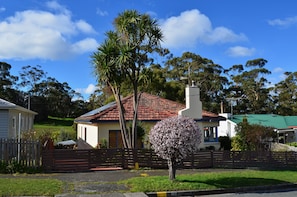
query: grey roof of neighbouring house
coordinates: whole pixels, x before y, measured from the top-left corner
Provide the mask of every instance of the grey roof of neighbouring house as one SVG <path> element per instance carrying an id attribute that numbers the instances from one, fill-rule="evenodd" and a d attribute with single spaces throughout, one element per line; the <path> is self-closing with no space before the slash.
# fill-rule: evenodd
<path id="1" fill-rule="evenodd" d="M 17 105 L 6 100 L 0 98 L 0 109 L 14 109 L 24 112 L 34 114 L 36 115 L 37 113 L 33 111 Z"/>

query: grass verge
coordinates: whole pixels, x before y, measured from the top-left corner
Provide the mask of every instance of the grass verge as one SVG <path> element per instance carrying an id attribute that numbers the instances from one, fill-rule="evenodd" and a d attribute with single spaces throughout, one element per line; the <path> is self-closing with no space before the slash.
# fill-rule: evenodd
<path id="1" fill-rule="evenodd" d="M 234 188 L 252 186 L 264 186 L 280 184 L 291 183 L 297 183 L 297 171 L 267 171 L 247 170 L 242 171 L 215 172 L 213 172 L 177 175 L 176 180 L 174 181 L 170 181 L 167 176 L 159 176 L 137 177 L 118 182 L 127 185 L 130 189 L 131 192 L 148 192 L 167 191 L 190 190 L 202 190 L 217 189 Z"/>
<path id="2" fill-rule="evenodd" d="M 238 170 L 234 171 L 227 171 L 205 172 L 189 174 L 177 174 L 177 177 L 175 181 L 170 181 L 167 176 L 140 176 L 116 182 L 119 184 L 123 184 L 128 186 L 131 190 L 123 192 L 148 192 L 167 191 L 190 190 L 205 190 L 216 189 L 233 188 L 253 186 L 264 186 L 291 183 L 297 183 L 297 171 L 271 171 L 249 170 Z M 65 182 L 50 177 L 36 178 L 41 175 L 30 175 L 30 178 L 21 177 L 23 178 L 14 177 L 8 178 L 4 177 L 0 178 L 0 196 L 52 196 L 63 193 L 65 191 L 72 192 L 75 190 L 74 185 L 70 182 Z M 100 181 L 98 185 L 102 184 Z M 81 184 L 85 184 L 82 181 Z"/>
<path id="3" fill-rule="evenodd" d="M 0 178 L 0 196 L 53 196 L 62 192 L 64 184 L 62 181 L 54 179 L 41 179 L 21 178 Z"/>

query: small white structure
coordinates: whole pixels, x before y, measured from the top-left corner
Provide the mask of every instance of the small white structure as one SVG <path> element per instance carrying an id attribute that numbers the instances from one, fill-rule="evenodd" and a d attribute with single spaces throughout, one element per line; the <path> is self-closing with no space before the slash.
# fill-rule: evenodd
<path id="1" fill-rule="evenodd" d="M 224 121 L 220 121 L 219 123 L 218 130 L 218 134 L 219 138 L 221 136 L 227 136 L 231 138 L 235 136 L 236 134 L 236 133 L 235 129 L 237 125 L 238 124 L 234 122 L 233 123 L 232 118 L 230 113 L 222 113 L 218 115 L 226 118 L 226 120 Z"/>
<path id="2" fill-rule="evenodd" d="M 19 133 L 21 132 L 28 131 L 33 129 L 34 119 L 37 114 L 36 112 L 27 109 L 0 98 L 0 138 L 17 138 Z"/>

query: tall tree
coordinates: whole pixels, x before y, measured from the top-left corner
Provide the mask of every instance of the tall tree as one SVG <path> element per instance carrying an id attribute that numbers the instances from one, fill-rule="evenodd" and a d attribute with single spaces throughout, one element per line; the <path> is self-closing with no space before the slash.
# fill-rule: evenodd
<path id="1" fill-rule="evenodd" d="M 220 102 L 222 99 L 222 94 L 226 85 L 228 84 L 228 79 L 223 74 L 223 67 L 206 58 L 204 58 L 196 54 L 189 52 L 184 52 L 181 57 L 175 57 L 171 59 L 166 62 L 166 68 L 168 72 L 168 78 L 172 81 L 178 81 L 181 79 L 186 79 L 186 84 L 191 84 L 194 80 L 200 88 L 201 100 L 203 103 L 205 108 L 212 111 L 219 111 L 220 107 Z M 182 89 L 184 90 L 184 85 Z"/>
<path id="2" fill-rule="evenodd" d="M 70 117 L 72 113 L 72 100 L 77 94 L 68 84 L 67 82 L 60 83 L 57 79 L 50 77 L 49 77 L 45 80 L 44 80 L 40 83 L 36 84 L 36 93 L 35 97 L 43 97 L 46 102 L 47 108 L 49 115 L 57 117 Z"/>
<path id="3" fill-rule="evenodd" d="M 36 84 L 40 83 L 42 79 L 44 79 L 46 76 L 46 72 L 45 72 L 42 70 L 40 65 L 34 66 L 26 65 L 28 66 L 23 66 L 21 72 L 19 73 L 20 75 L 20 79 L 21 81 L 19 85 L 23 88 L 25 88 L 25 92 L 27 92 L 27 96 L 26 94 L 27 100 L 28 101 L 27 104 L 29 110 L 31 107 L 31 97 L 34 96 L 37 91 L 36 88 Z M 37 109 L 32 109 L 35 110 L 39 110 Z"/>
<path id="4" fill-rule="evenodd" d="M 119 35 L 121 44 L 125 50 L 128 49 L 128 55 L 124 53 L 120 53 L 124 55 L 120 57 L 120 61 L 123 65 L 125 69 L 128 78 L 132 85 L 134 97 L 133 101 L 134 116 L 133 118 L 131 135 L 132 141 L 132 147 L 136 147 L 137 135 L 137 115 L 139 99 L 139 85 L 141 82 L 145 82 L 149 79 L 143 79 L 147 77 L 146 73 L 148 72 L 145 66 L 152 63 L 153 59 L 148 56 L 155 52 L 162 54 L 163 50 L 160 46 L 160 42 L 163 36 L 160 28 L 156 20 L 152 19 L 148 14 L 141 14 L 135 10 L 127 10 L 122 13 L 116 18 L 114 22 L 116 30 Z"/>
<path id="5" fill-rule="evenodd" d="M 275 85 L 274 91 L 274 95 L 276 110 L 278 114 L 283 115 L 297 115 L 297 72 L 286 72 L 284 73 L 286 77 L 286 78 Z"/>
<path id="6" fill-rule="evenodd" d="M 120 114 L 120 124 L 123 138 L 124 146 L 130 148 L 135 147 L 137 139 L 137 114 L 139 98 L 139 87 L 149 81 L 149 77 L 151 73 L 147 66 L 152 64 L 153 60 L 149 55 L 155 52 L 163 55 L 164 51 L 160 46 L 160 42 L 162 38 L 162 34 L 156 20 L 153 20 L 148 14 L 141 14 L 134 10 L 127 10 L 120 14 L 114 21 L 115 31 L 111 31 L 107 33 L 107 38 L 105 41 L 92 56 L 93 62 L 95 66 L 95 71 L 99 82 L 102 82 L 111 87 L 117 103 Z M 121 89 L 124 83 L 129 83 L 132 85 L 134 98 L 133 106 L 134 114 L 132 124 L 132 130 L 128 133 L 125 119 L 124 112 L 120 97 L 121 95 Z"/>
<path id="7" fill-rule="evenodd" d="M 242 103 L 237 107 L 242 110 L 237 113 L 265 113 L 268 109 L 264 106 L 269 106 L 270 98 L 270 90 L 271 90 L 268 86 L 270 82 L 269 82 L 265 76 L 272 73 L 264 67 L 268 61 L 264 59 L 260 58 L 259 59 L 249 60 L 245 65 L 245 67 L 241 65 L 236 65 L 230 68 L 227 72 L 233 71 L 237 71 L 238 73 L 234 75 L 230 75 L 233 82 L 231 87 L 235 92 L 238 103 Z M 232 94 L 230 97 L 235 98 Z"/>
<path id="8" fill-rule="evenodd" d="M 0 98 L 4 99 L 19 105 L 23 106 L 24 104 L 24 98 L 21 91 L 15 89 L 15 88 L 18 78 L 17 76 L 11 75 L 10 71 L 11 67 L 11 65 L 5 62 L 0 62 Z"/>
<path id="9" fill-rule="evenodd" d="M 119 121 L 124 148 L 131 148 L 131 143 L 129 143 L 129 137 L 127 132 L 127 128 L 125 118 L 124 109 L 123 105 L 121 101 L 121 86 L 126 78 L 126 74 L 123 70 L 122 65 L 119 61 L 120 54 L 121 52 L 119 42 L 119 38 L 116 32 L 110 31 L 106 33 L 107 38 L 98 48 L 96 52 L 92 56 L 92 62 L 94 66 L 94 72 L 97 78 L 98 82 L 102 86 L 108 86 L 112 91 L 116 101 L 119 112 Z"/>

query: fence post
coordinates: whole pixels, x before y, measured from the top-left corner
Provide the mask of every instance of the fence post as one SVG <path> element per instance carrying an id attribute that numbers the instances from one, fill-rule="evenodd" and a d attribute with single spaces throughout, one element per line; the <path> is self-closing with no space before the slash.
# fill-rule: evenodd
<path id="1" fill-rule="evenodd" d="M 210 151 L 211 157 L 211 168 L 214 168 L 214 157 L 213 150 Z"/>
<path id="2" fill-rule="evenodd" d="M 232 160 L 232 168 L 234 168 L 234 151 L 231 152 Z"/>

